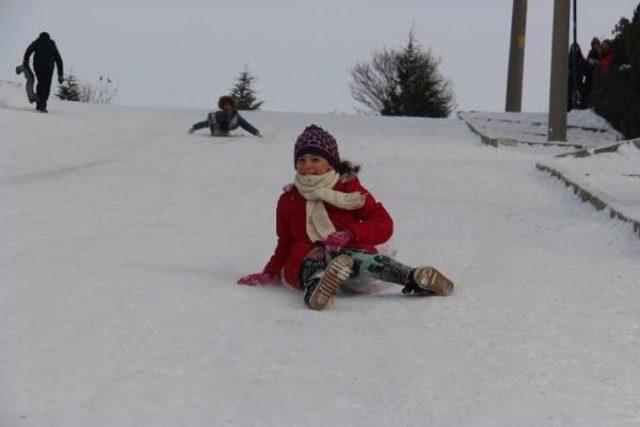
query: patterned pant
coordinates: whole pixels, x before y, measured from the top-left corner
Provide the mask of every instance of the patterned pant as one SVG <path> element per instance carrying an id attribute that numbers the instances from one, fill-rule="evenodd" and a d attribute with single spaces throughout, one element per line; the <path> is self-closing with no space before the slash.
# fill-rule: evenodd
<path id="1" fill-rule="evenodd" d="M 375 254 L 357 250 L 346 250 L 341 253 L 349 255 L 354 259 L 353 270 L 349 280 L 358 279 L 368 277 L 404 286 L 408 285 L 411 280 L 411 274 L 414 269 L 382 254 Z M 327 266 L 327 261 L 324 248 L 320 246 L 316 246 L 308 253 L 303 262 L 300 269 L 300 282 L 304 291 L 303 293 L 306 303 L 310 295 L 322 276 Z"/>

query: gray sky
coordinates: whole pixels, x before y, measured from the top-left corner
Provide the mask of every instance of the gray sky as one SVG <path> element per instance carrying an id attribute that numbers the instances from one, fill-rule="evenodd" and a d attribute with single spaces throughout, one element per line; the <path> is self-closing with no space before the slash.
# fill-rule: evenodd
<path id="1" fill-rule="evenodd" d="M 355 104 L 349 92 L 349 70 L 356 62 L 368 60 L 373 50 L 382 47 L 401 47 L 413 23 L 419 43 L 441 57 L 441 71 L 453 84 L 459 110 L 500 110 L 504 108 L 512 0 L 450 1 L 420 0 L 323 0 L 319 1 L 267 0 L 220 1 L 214 0 L 54 0 L 0 0 L 0 78 L 15 80 L 14 66 L 20 63 L 26 46 L 42 31 L 48 31 L 57 43 L 67 70 L 72 69 L 79 78 L 91 81 L 101 74 L 108 73 L 119 82 L 120 91 L 115 100 L 115 104 L 207 108 L 214 105 L 219 95 L 226 94 L 245 64 L 259 77 L 255 85 L 259 98 L 266 100 L 263 110 L 314 112 L 353 112 Z M 527 37 L 523 107 L 527 111 L 547 111 L 553 0 L 530 0 L 528 8 Z M 621 15 L 631 18 L 638 0 L 578 0 L 579 42 L 586 54 L 591 36 L 608 37 Z"/>

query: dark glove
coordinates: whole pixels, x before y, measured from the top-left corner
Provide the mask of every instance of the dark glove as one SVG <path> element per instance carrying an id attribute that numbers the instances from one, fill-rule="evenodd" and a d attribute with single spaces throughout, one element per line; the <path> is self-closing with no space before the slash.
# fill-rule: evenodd
<path id="1" fill-rule="evenodd" d="M 63 84 L 64 80 L 63 75 L 58 75 L 58 80 L 59 84 Z"/>

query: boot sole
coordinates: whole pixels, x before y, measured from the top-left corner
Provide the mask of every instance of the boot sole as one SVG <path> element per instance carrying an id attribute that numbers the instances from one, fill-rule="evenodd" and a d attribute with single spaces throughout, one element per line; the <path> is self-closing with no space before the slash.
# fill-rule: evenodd
<path id="1" fill-rule="evenodd" d="M 453 291 L 454 285 L 452 281 L 447 278 L 435 268 L 431 267 L 423 267 L 416 270 L 414 274 L 414 279 L 420 288 L 441 296 L 447 296 Z"/>
<path id="2" fill-rule="evenodd" d="M 309 300 L 309 306 L 313 309 L 318 310 L 322 310 L 329 304 L 336 293 L 339 286 L 349 278 L 353 269 L 353 257 L 346 255 L 340 255 L 332 260 L 329 264 L 323 276 L 313 292 Z"/>

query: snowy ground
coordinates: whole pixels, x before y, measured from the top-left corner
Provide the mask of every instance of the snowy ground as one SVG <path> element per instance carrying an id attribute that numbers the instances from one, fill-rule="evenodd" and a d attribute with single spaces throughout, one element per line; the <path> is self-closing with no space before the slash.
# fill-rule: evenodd
<path id="1" fill-rule="evenodd" d="M 485 112 L 461 112 L 460 116 L 479 132 L 489 138 L 497 140 L 500 144 L 526 143 L 533 144 L 544 144 L 548 142 L 547 132 L 548 124 L 548 115 L 541 113 L 507 113 Z M 567 139 L 565 143 L 555 141 L 555 144 L 575 145 L 585 148 L 601 146 L 622 139 L 621 135 L 605 120 L 589 110 L 572 110 L 567 116 Z"/>
<path id="2" fill-rule="evenodd" d="M 640 149 L 633 143 L 627 143 L 619 146 L 615 152 L 605 152 L 585 157 L 565 157 L 549 159 L 542 162 L 545 166 L 550 167 L 606 203 L 614 209 L 623 213 L 630 218 L 640 221 Z"/>
<path id="3" fill-rule="evenodd" d="M 205 117 L 202 111 L 105 107 L 53 102 L 48 115 L 36 114 L 8 84 L 0 87 L 0 337 L 0 426 L 86 426 L 337 425 L 628 426 L 640 424 L 640 240 L 623 224 L 584 204 L 555 180 L 533 168 L 548 152 L 507 147 L 499 150 L 482 144 L 462 121 L 273 113 L 245 114 L 266 136 L 221 139 L 185 134 L 190 124 Z M 292 147 L 295 136 L 312 121 L 327 128 L 339 138 L 343 157 L 363 163 L 362 179 L 395 217 L 398 258 L 410 264 L 434 264 L 452 277 L 457 286 L 452 297 L 415 299 L 401 297 L 399 289 L 380 294 L 338 298 L 326 312 L 306 310 L 299 295 L 283 287 L 255 288 L 234 285 L 237 276 L 261 269 L 274 245 L 274 204 L 282 185 L 292 181 Z"/>

